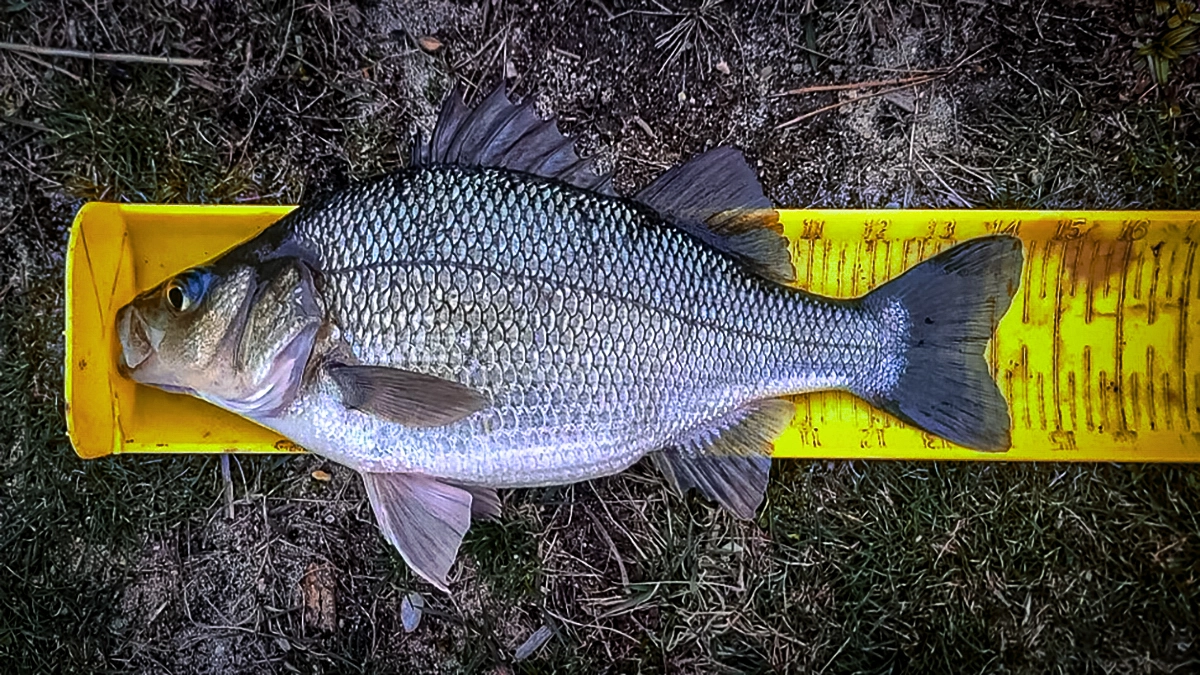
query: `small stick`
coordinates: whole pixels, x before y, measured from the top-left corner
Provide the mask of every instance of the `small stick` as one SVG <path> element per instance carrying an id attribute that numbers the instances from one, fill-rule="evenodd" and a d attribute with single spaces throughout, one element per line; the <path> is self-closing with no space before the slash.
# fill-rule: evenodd
<path id="1" fill-rule="evenodd" d="M 595 514 L 589 509 L 585 507 L 585 512 L 591 519 L 597 530 L 608 545 L 611 553 L 617 564 L 619 573 L 621 577 L 624 591 L 627 593 L 630 585 L 630 580 L 626 569 L 622 559 L 614 542 Z"/>
<path id="2" fill-rule="evenodd" d="M 774 97 L 780 97 L 790 95 L 798 95 L 810 93 L 847 90 L 913 83 L 932 75 L 915 75 L 913 76 L 888 80 L 877 80 L 843 84 L 817 85 L 789 90 L 775 94 Z"/>
<path id="3" fill-rule="evenodd" d="M 0 42 L 0 48 L 12 51 L 45 56 L 57 56 L 121 62 L 156 64 L 178 66 L 190 66 L 201 67 L 209 65 L 209 61 L 201 59 L 149 56 L 133 54 L 119 54 L 88 52 L 73 50 L 43 47 L 5 42 Z"/>
<path id="4" fill-rule="evenodd" d="M 229 453 L 222 453 L 220 457 L 221 461 L 221 469 L 224 486 L 223 493 L 226 509 L 226 519 L 231 520 L 234 518 L 233 490 L 233 485 L 230 468 Z"/>
<path id="5" fill-rule="evenodd" d="M 27 59 L 40 65 L 58 72 L 71 78 L 77 83 L 82 83 L 82 78 L 75 74 L 59 66 L 47 62 L 29 53 L 18 51 L 16 54 L 21 57 Z"/>
<path id="6" fill-rule="evenodd" d="M 792 126 L 800 122 L 815 116 L 841 107 L 852 103 L 913 87 L 933 81 L 943 76 L 930 76 L 899 86 L 874 92 L 825 106 L 801 115 L 774 127 L 778 130 Z"/>

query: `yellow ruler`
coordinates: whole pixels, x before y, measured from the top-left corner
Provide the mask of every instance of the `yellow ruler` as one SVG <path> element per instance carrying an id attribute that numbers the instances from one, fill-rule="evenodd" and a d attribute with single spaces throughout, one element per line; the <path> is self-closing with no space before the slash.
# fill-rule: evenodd
<path id="1" fill-rule="evenodd" d="M 848 394 L 828 391 L 796 397 L 797 418 L 776 444 L 776 457 L 1007 460 L 1200 461 L 1200 283 L 1196 280 L 1200 219 L 1198 212 L 1102 212 L 785 210 L 781 213 L 802 287 L 836 297 L 860 296 L 957 241 L 1002 232 L 1022 238 L 1027 256 L 1020 289 L 989 347 L 988 358 L 1013 416 L 1013 447 L 1006 453 L 984 453 L 961 448 L 911 428 Z M 87 458 L 122 452 L 295 452 L 299 448 L 268 430 L 195 399 L 136 385 L 116 372 L 115 312 L 138 292 L 248 239 L 292 207 L 127 205 L 92 203 L 80 210 L 72 230 L 67 259 L 66 392 L 68 431 L 78 454 Z"/>
<path id="2" fill-rule="evenodd" d="M 817 293 L 841 297 L 859 296 L 954 243 L 991 233 L 1020 236 L 1027 256 L 1019 290 L 991 342 L 987 357 L 1011 412 L 1013 447 L 1002 454 L 980 453 L 955 446 L 904 424 L 846 393 L 826 392 L 797 397 L 797 419 L 775 446 L 779 457 L 853 457 L 959 459 L 1138 461 L 1200 461 L 1200 285 L 1197 281 L 1197 245 L 1200 240 L 1200 212 L 862 211 L 785 211 L 782 216 L 802 287 Z"/>

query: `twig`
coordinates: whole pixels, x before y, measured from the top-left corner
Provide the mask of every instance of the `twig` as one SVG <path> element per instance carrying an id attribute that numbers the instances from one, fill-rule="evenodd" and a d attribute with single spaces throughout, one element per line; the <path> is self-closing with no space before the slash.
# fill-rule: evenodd
<path id="1" fill-rule="evenodd" d="M 915 158 L 920 161 L 924 167 L 949 193 L 957 202 L 957 206 L 965 208 L 970 208 L 974 205 L 971 202 L 964 198 L 945 181 L 924 159 L 918 155 Z"/>
<path id="2" fill-rule="evenodd" d="M 0 123 L 4 123 L 27 128 L 42 132 L 48 132 L 52 130 L 48 127 L 39 123 L 11 117 L 0 116 Z"/>
<path id="3" fill-rule="evenodd" d="M 0 48 L 21 53 L 89 59 L 120 62 L 141 63 L 177 66 L 188 66 L 201 67 L 209 65 L 209 60 L 186 58 L 162 57 L 133 54 L 122 54 L 102 53 L 43 47 L 5 42 L 0 42 Z"/>
<path id="4" fill-rule="evenodd" d="M 946 74 L 922 78 L 903 85 L 874 92 L 828 105 L 809 112 L 776 126 L 776 130 L 787 128 L 812 117 L 841 107 L 856 102 L 924 84 L 939 79 Z"/>
<path id="5" fill-rule="evenodd" d="M 16 54 L 21 57 L 27 59 L 44 67 L 48 68 L 72 78 L 77 83 L 81 83 L 82 79 L 77 75 L 59 66 L 49 63 L 30 54 L 18 51 Z"/>
<path id="6" fill-rule="evenodd" d="M 888 80 L 877 80 L 843 84 L 817 85 L 794 89 L 774 94 L 773 97 L 780 97 L 790 95 L 797 95 L 820 92 L 871 88 L 876 87 L 911 83 L 940 73 L 926 74 Z"/>
<path id="7" fill-rule="evenodd" d="M 224 452 L 220 457 L 221 468 L 223 483 L 223 493 L 226 509 L 226 519 L 231 520 L 235 517 L 233 501 L 233 484 L 231 476 L 229 459 L 230 455 Z"/>
<path id="8" fill-rule="evenodd" d="M 801 115 L 774 128 L 778 130 L 791 126 L 816 115 L 836 109 L 854 102 L 883 95 L 904 89 L 913 87 L 940 79 L 956 71 L 993 45 L 988 44 L 961 58 L 949 67 L 942 70 L 928 71 L 918 71 L 918 74 L 892 81 L 905 83 L 899 86 L 867 94 L 826 106 Z M 850 85 L 820 85 L 806 91 L 823 91 L 862 88 L 866 86 L 880 86 L 888 81 L 859 83 Z M 794 90 L 784 94 L 797 93 L 805 93 L 805 90 Z M 823 86 L 830 89 L 819 89 Z"/>
<path id="9" fill-rule="evenodd" d="M 614 542 L 595 514 L 589 509 L 585 507 L 585 512 L 591 519 L 596 529 L 608 545 L 611 553 L 617 564 L 625 592 L 627 593 L 630 585 L 630 580 L 622 559 Z"/>

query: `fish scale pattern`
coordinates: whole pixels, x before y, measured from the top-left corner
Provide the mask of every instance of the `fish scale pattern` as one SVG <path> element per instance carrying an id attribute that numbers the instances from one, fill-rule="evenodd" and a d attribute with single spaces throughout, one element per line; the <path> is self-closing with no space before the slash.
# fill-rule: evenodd
<path id="1" fill-rule="evenodd" d="M 417 371 L 459 382 L 483 393 L 493 405 L 457 424 L 415 431 L 369 419 L 346 451 L 378 469 L 419 469 L 464 480 L 485 479 L 492 485 L 535 485 L 582 478 L 620 470 L 639 457 L 754 399 L 827 386 L 854 386 L 895 345 L 876 313 L 859 305 L 821 299 L 762 280 L 633 201 L 596 194 L 551 181 L 504 170 L 438 167 L 409 170 L 341 192 L 326 203 L 295 214 L 295 236 L 320 257 L 322 294 L 331 318 L 356 356 L 365 363 Z"/>

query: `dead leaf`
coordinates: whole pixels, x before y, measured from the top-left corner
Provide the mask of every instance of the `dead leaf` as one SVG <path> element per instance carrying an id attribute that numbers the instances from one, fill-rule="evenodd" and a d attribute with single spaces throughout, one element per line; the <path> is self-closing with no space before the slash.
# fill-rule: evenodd
<path id="1" fill-rule="evenodd" d="M 331 474 L 323 470 L 318 469 L 313 471 L 311 475 L 313 479 L 318 480 L 316 481 L 326 482 L 330 481 L 332 477 Z"/>
<path id="2" fill-rule="evenodd" d="M 431 36 L 422 36 L 417 39 L 419 47 L 423 50 L 429 53 L 435 53 L 443 48 L 443 43 L 435 37 Z"/>
<path id="3" fill-rule="evenodd" d="M 549 626 L 543 625 L 536 631 L 520 646 L 516 650 L 514 656 L 514 661 L 521 661 L 527 658 L 537 651 L 552 636 L 553 631 Z"/>
<path id="4" fill-rule="evenodd" d="M 423 614 L 424 602 L 423 596 L 416 592 L 408 594 L 402 601 L 401 606 L 401 611 L 402 625 L 406 633 L 411 633 L 418 627 Z"/>

